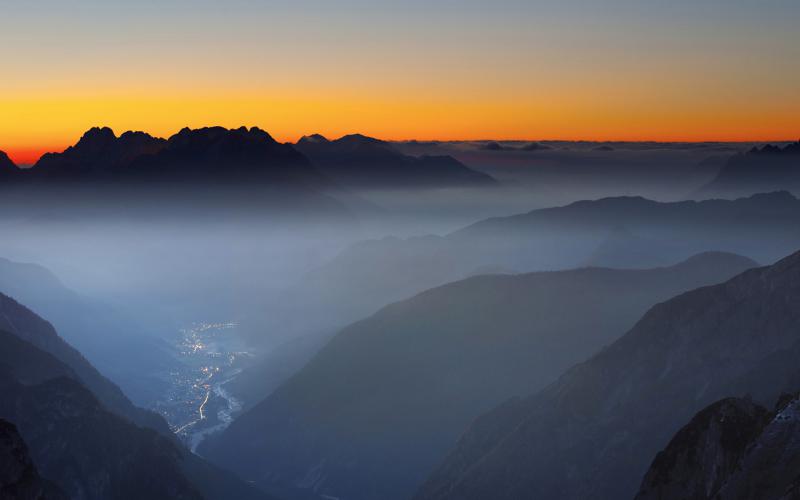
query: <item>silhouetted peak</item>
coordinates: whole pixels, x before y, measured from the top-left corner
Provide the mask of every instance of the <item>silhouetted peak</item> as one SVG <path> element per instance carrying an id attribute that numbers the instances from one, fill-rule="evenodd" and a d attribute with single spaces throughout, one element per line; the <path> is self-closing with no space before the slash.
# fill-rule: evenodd
<path id="1" fill-rule="evenodd" d="M 326 144 L 330 142 L 327 138 L 320 134 L 313 134 L 309 135 L 305 135 L 298 140 L 298 144 Z"/>
<path id="2" fill-rule="evenodd" d="M 786 145 L 783 148 L 770 144 L 765 145 L 760 148 L 755 146 L 750 149 L 747 154 L 754 155 L 789 155 L 800 154 L 800 141 Z"/>
<path id="3" fill-rule="evenodd" d="M 502 145 L 497 142 L 493 141 L 491 141 L 486 143 L 481 146 L 481 149 L 488 151 L 500 151 L 505 149 Z"/>
<path id="4" fill-rule="evenodd" d="M 366 142 L 375 143 L 381 143 L 385 142 L 379 139 L 364 135 L 359 133 L 349 134 L 341 137 L 338 141 Z"/>
<path id="5" fill-rule="evenodd" d="M 102 150 L 115 142 L 117 138 L 113 130 L 108 127 L 93 127 L 83 134 L 81 138 L 74 147 L 74 149 L 82 152 L 92 152 Z"/>
<path id="6" fill-rule="evenodd" d="M 535 142 L 531 142 L 521 147 L 521 150 L 526 151 L 530 151 L 547 150 L 551 149 L 549 146 L 545 145 Z"/>
<path id="7" fill-rule="evenodd" d="M 730 266 L 735 265 L 743 268 L 754 267 L 758 266 L 758 263 L 751 259 L 734 253 L 721 251 L 706 251 L 692 256 L 677 265 L 682 266 L 698 268 L 702 269 L 710 265 L 718 266 L 719 265 Z"/>
<path id="8" fill-rule="evenodd" d="M 236 129 L 229 129 L 219 126 L 214 126 L 195 129 L 185 127 L 168 139 L 170 144 L 182 144 L 208 142 L 212 142 L 229 139 L 233 139 L 245 142 L 253 142 L 276 143 L 276 141 L 265 131 L 256 127 L 248 128 L 243 126 Z"/>
<path id="9" fill-rule="evenodd" d="M 7 169 L 12 169 L 16 170 L 17 168 L 16 164 L 12 161 L 4 151 L 0 151 L 0 171 Z"/>

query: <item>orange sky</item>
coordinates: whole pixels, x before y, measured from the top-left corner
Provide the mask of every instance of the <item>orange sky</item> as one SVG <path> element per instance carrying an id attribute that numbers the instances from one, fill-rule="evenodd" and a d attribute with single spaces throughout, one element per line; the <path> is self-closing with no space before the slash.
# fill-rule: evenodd
<path id="1" fill-rule="evenodd" d="M 293 141 L 303 134 L 318 133 L 333 137 L 358 132 L 386 139 L 455 139 L 720 140 L 743 141 L 794 140 L 800 137 L 800 41 L 796 27 L 800 19 L 800 1 L 709 0 L 701 3 L 682 0 L 657 5 L 630 0 L 541 2 L 536 0 L 404 2 L 345 0 L 338 2 L 224 2 L 172 0 L 168 3 L 145 0 L 134 4 L 87 0 L 70 5 L 52 0 L 7 5 L 0 20 L 0 57 L 5 71 L 0 79 L 0 147 L 19 163 L 33 163 L 43 151 L 60 151 L 92 126 L 108 125 L 118 133 L 133 129 L 165 137 L 185 126 L 260 126 L 282 141 Z"/>

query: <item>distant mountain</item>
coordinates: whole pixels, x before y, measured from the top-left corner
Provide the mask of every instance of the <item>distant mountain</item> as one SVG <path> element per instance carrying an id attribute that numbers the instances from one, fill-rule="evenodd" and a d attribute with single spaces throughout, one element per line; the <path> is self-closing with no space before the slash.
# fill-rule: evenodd
<path id="1" fill-rule="evenodd" d="M 301 183 L 319 187 L 326 183 L 326 179 L 320 175 L 307 159 L 290 145 L 278 143 L 267 133 L 257 128 L 226 129 L 221 127 L 194 129 L 185 128 L 168 139 L 155 138 L 143 132 L 125 132 L 118 138 L 110 128 L 90 128 L 77 143 L 63 152 L 46 154 L 25 174 L 36 179 L 51 180 L 120 182 L 147 181 L 197 183 L 212 181 L 219 182 L 240 182 Z"/>
<path id="2" fill-rule="evenodd" d="M 58 487 L 41 477 L 33 464 L 27 447 L 14 425 L 7 421 L 0 419 L 0 498 L 8 500 L 64 500 L 68 498 Z"/>
<path id="3" fill-rule="evenodd" d="M 345 196 L 339 186 L 320 173 L 307 158 L 291 145 L 277 142 L 267 133 L 257 128 L 228 129 L 220 127 L 193 129 L 186 128 L 165 140 L 140 132 L 125 132 L 118 138 L 111 129 L 105 127 L 88 130 L 77 143 L 60 153 L 47 153 L 31 168 L 19 170 L 7 179 L 0 178 L 0 187 L 8 190 L 0 200 L 0 209 L 5 213 L 41 218 L 63 217 L 78 213 L 82 218 L 91 217 L 168 216 L 203 215 L 208 213 L 218 218 L 232 212 L 258 218 L 260 210 L 291 208 L 290 215 L 321 215 L 328 219 L 349 220 L 353 217 L 343 203 L 336 200 L 335 195 Z"/>
<path id="4" fill-rule="evenodd" d="M 409 156 L 400 152 L 387 142 L 358 134 L 344 136 L 332 141 L 318 134 L 302 137 L 294 147 L 310 158 L 325 175 L 347 187 L 356 188 L 389 188 L 394 189 L 417 188 L 437 188 L 493 185 L 495 181 L 489 176 L 469 168 L 451 156 Z"/>
<path id="5" fill-rule="evenodd" d="M 128 174 L 137 178 L 151 180 L 180 180 L 188 182 L 210 180 L 226 182 L 247 182 L 256 181 L 282 184 L 291 183 L 313 187 L 324 187 L 327 182 L 305 157 L 290 145 L 278 143 L 266 132 L 255 127 L 251 128 L 227 129 L 220 127 L 193 129 L 185 128 L 167 140 L 165 146 L 154 154 L 137 157 L 127 170 Z"/>
<path id="6" fill-rule="evenodd" d="M 721 398 L 749 394 L 758 402 L 769 404 L 792 387 L 800 387 L 800 368 L 796 362 L 800 349 L 800 251 L 771 266 L 749 270 L 724 283 L 691 291 L 652 307 L 628 333 L 595 356 L 567 371 L 559 380 L 531 397 L 511 400 L 476 420 L 448 457 L 416 495 L 416 499 L 541 498 L 556 499 L 577 498 L 588 499 L 633 498 L 653 456 L 666 445 L 675 432 L 698 411 Z"/>
<path id="7" fill-rule="evenodd" d="M 212 500 L 231 498 L 258 499 L 264 496 L 231 475 L 205 462 L 181 447 L 168 431 L 163 435 L 147 427 L 140 427 L 117 409 L 111 408 L 105 403 L 118 404 L 127 402 L 121 394 L 109 394 L 108 388 L 119 390 L 103 379 L 73 350 L 58 338 L 46 322 L 12 300 L 3 296 L 0 311 L 0 386 L 0 417 L 14 423 L 30 449 L 32 459 L 42 476 L 53 481 L 72 498 L 92 499 L 121 498 L 205 498 Z M 106 383 L 100 388 L 106 400 L 100 399 L 82 384 L 84 380 L 97 384 Z"/>
<path id="8" fill-rule="evenodd" d="M 745 255 L 763 263 L 771 263 L 800 246 L 800 200 L 786 192 L 775 192 L 734 200 L 659 202 L 637 197 L 620 197 L 576 202 L 565 206 L 536 210 L 519 215 L 486 219 L 444 236 L 423 236 L 404 239 L 392 237 L 365 241 L 352 245 L 335 258 L 307 275 L 299 286 L 287 294 L 287 308 L 302 307 L 302 311 L 315 310 L 328 321 L 350 322 L 372 313 L 382 306 L 432 287 L 462 278 L 488 266 L 524 272 L 575 268 L 588 265 L 620 268 L 665 266 L 706 250 L 719 250 Z"/>
<path id="9" fill-rule="evenodd" d="M 689 500 L 717 499 L 722 500 L 788 500 L 800 498 L 800 401 L 796 396 L 786 395 L 779 401 L 775 410 L 771 412 L 748 399 L 728 398 L 711 405 L 700 412 L 674 436 L 665 449 L 657 455 L 645 477 L 636 500 L 679 498 Z"/>
<path id="10" fill-rule="evenodd" d="M 156 153 L 164 147 L 166 143 L 163 139 L 155 138 L 143 132 L 125 132 L 118 138 L 109 127 L 96 127 L 87 131 L 76 144 L 59 153 L 45 153 L 27 174 L 38 179 L 70 181 L 106 181 L 117 178 L 138 156 Z"/>
<path id="11" fill-rule="evenodd" d="M 800 141 L 783 147 L 767 145 L 760 148 L 754 146 L 750 151 L 736 155 L 730 158 L 713 181 L 702 188 L 697 194 L 708 197 L 716 196 L 723 197 L 745 196 L 758 192 L 778 190 L 789 190 L 796 194 L 800 193 Z"/>
<path id="12" fill-rule="evenodd" d="M 256 407 L 242 415 L 225 431 L 200 449 L 202 453 L 286 498 L 297 498 L 298 492 L 290 493 L 293 484 L 325 498 L 381 499 L 407 499 L 449 449 L 472 418 L 512 396 L 528 394 L 543 387 L 572 364 L 592 354 L 632 325 L 649 306 L 685 290 L 722 281 L 756 264 L 752 260 L 729 254 L 708 252 L 671 267 L 646 270 L 617 270 L 597 268 L 517 275 L 484 275 L 445 285 L 384 308 L 379 312 L 342 330 L 303 369 Z"/>

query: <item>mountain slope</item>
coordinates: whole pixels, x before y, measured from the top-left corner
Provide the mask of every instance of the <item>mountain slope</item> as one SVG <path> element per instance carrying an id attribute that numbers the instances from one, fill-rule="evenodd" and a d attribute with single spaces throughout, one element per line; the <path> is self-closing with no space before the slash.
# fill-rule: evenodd
<path id="1" fill-rule="evenodd" d="M 679 498 L 690 500 L 704 500 L 713 498 L 721 500 L 772 500 L 800 498 L 800 402 L 796 396 L 786 395 L 779 401 L 775 410 L 771 412 L 749 400 L 736 398 L 729 398 L 710 405 L 699 413 L 675 435 L 664 450 L 658 454 L 644 478 L 636 500 Z"/>
<path id="2" fill-rule="evenodd" d="M 29 455 L 28 449 L 14 425 L 7 421 L 0 419 L 0 498 L 8 500 L 66 500 L 68 497 L 52 483 L 40 477 Z"/>
<path id="3" fill-rule="evenodd" d="M 163 382 L 159 383 L 156 377 L 147 377 L 142 374 L 164 372 L 174 365 L 175 361 L 164 342 L 132 319 L 99 301 L 83 296 L 68 288 L 49 270 L 36 264 L 20 263 L 0 258 L 0 292 L 12 297 L 36 311 L 39 316 L 48 318 L 58 335 L 87 358 L 92 365 L 124 389 L 126 394 L 139 401 L 146 400 L 146 396 L 164 389 Z M 97 385 L 85 381 L 88 386 Z M 101 390 L 98 396 L 104 399 Z M 111 404 L 112 409 L 119 405 Z"/>
<path id="4" fill-rule="evenodd" d="M 665 266 L 706 250 L 721 250 L 745 255 L 763 263 L 770 263 L 800 247 L 800 200 L 786 192 L 764 194 L 741 199 L 661 203 L 637 197 L 623 197 L 577 202 L 561 207 L 537 210 L 515 216 L 487 219 L 447 235 L 371 240 L 352 245 L 335 258 L 307 275 L 286 301 L 289 305 L 302 304 L 302 313 L 312 318 L 321 317 L 343 325 L 375 312 L 379 307 L 429 288 L 465 277 L 486 266 L 499 267 L 520 272 L 567 269 L 589 265 L 620 268 Z M 310 309 L 319 314 L 307 314 Z"/>
<path id="5" fill-rule="evenodd" d="M 297 486 L 320 495 L 345 498 L 408 498 L 434 464 L 440 460 L 472 418 L 509 397 L 538 390 L 572 364 L 593 353 L 631 325 L 648 307 L 681 291 L 721 281 L 754 265 L 751 260 L 730 254 L 707 253 L 672 267 L 647 270 L 616 270 L 597 268 L 520 275 L 480 276 L 442 286 L 384 308 L 380 312 L 343 330 L 304 368 L 268 398 L 235 421 L 227 430 L 200 449 L 202 453 L 268 488 L 282 491 Z"/>
<path id="6" fill-rule="evenodd" d="M 800 252 L 767 267 L 750 270 L 722 284 L 693 290 L 653 307 L 626 335 L 587 361 L 572 368 L 551 386 L 525 400 L 513 400 L 478 419 L 419 492 L 417 499 L 528 498 L 632 498 L 651 458 L 690 417 L 703 407 L 722 398 L 749 392 L 757 401 L 770 402 L 798 381 L 800 371 L 795 360 L 800 350 Z"/>
<path id="7" fill-rule="evenodd" d="M 76 144 L 59 153 L 45 153 L 27 174 L 40 180 L 63 181 L 97 181 L 113 179 L 137 157 L 141 155 L 155 153 L 165 146 L 165 141 L 142 132 L 125 132 L 118 138 L 109 127 L 94 127 L 86 132 Z"/>
<path id="8" fill-rule="evenodd" d="M 448 156 L 424 156 L 418 157 L 406 155 L 395 149 L 390 143 L 358 134 L 344 136 L 332 141 L 318 134 L 302 137 L 295 146 L 301 152 L 310 158 L 326 175 L 345 186 L 353 188 L 385 188 L 389 189 L 458 187 L 471 186 L 489 186 L 496 182 L 489 176 L 471 169 L 452 157 Z"/>
<path id="9" fill-rule="evenodd" d="M 0 151 L 0 182 L 14 179 L 14 180 L 18 177 L 20 170 L 8 156 L 4 151 Z"/>
<path id="10" fill-rule="evenodd" d="M 771 413 L 765 408 L 746 399 L 736 398 L 726 398 L 703 409 L 673 437 L 665 449 L 658 454 L 644 478 L 636 499 L 682 498 L 688 500 L 705 500 L 713 497 L 736 470 L 752 442 L 769 422 Z"/>
<path id="11" fill-rule="evenodd" d="M 172 435 L 166 423 L 160 416 L 151 412 L 135 407 L 115 384 L 100 374 L 80 353 L 64 341 L 50 324 L 14 300 L 0 293 L 0 329 L 10 332 L 46 352 L 51 354 L 73 370 L 77 376 L 109 410 L 138 424 L 153 428 L 166 435 Z"/>
<path id="12" fill-rule="evenodd" d="M 206 498 L 210 500 L 223 500 L 231 497 L 255 500 L 265 496 L 229 473 L 209 464 L 180 446 L 166 429 L 166 436 L 146 427 L 139 427 L 126 418 L 111 412 L 81 382 L 80 374 L 54 355 L 24 340 L 18 333 L 32 330 L 28 328 L 37 317 L 7 298 L 0 315 L 5 322 L 0 331 L 0 417 L 15 423 L 30 449 L 33 461 L 42 475 L 52 480 L 72 498 L 96 499 L 115 498 Z M 16 328 L 15 333 L 3 331 L 8 325 Z M 32 334 L 32 340 L 42 343 L 42 339 Z M 58 340 L 48 339 L 58 347 Z M 58 349 L 52 349 L 59 354 L 64 354 Z"/>

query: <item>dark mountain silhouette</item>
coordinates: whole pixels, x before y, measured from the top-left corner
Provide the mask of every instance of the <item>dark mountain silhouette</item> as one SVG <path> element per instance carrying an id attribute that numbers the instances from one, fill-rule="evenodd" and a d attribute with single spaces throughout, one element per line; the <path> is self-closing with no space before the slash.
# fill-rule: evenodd
<path id="1" fill-rule="evenodd" d="M 115 498 L 167 498 L 174 494 L 176 498 L 201 498 L 181 473 L 178 462 L 181 451 L 175 444 L 154 431 L 138 427 L 106 410 L 92 394 L 75 379 L 71 369 L 52 356 L 11 333 L 0 330 L 0 351 L 2 355 L 0 417 L 15 423 L 30 448 L 33 461 L 43 476 L 52 480 L 71 497 L 92 499 Z"/>
<path id="2" fill-rule="evenodd" d="M 327 181 L 311 164 L 307 159 L 290 145 L 278 143 L 266 132 L 255 127 L 251 128 L 227 129 L 220 127 L 210 127 L 193 130 L 185 128 L 168 139 L 164 147 L 154 154 L 137 157 L 127 170 L 128 174 L 137 178 L 152 180 L 180 180 L 189 182 L 208 180 L 234 182 L 259 181 L 280 184 L 293 184 L 319 188 L 325 186 Z"/>
<path id="3" fill-rule="evenodd" d="M 652 458 L 667 444 L 672 435 L 700 409 L 724 397 L 751 394 L 755 401 L 768 404 L 800 381 L 800 367 L 795 363 L 800 350 L 800 251 L 771 266 L 750 270 L 724 283 L 691 291 L 652 307 L 628 333 L 595 356 L 569 370 L 557 382 L 529 398 L 512 400 L 476 420 L 449 456 L 418 492 L 417 499 L 528 498 L 633 498 Z"/>
<path id="4" fill-rule="evenodd" d="M 200 451 L 258 483 L 293 498 L 285 489 L 297 484 L 322 496 L 359 499 L 409 497 L 436 463 L 441 460 L 471 419 L 511 396 L 530 393 L 543 387 L 569 366 L 597 351 L 631 325 L 648 307 L 679 292 L 726 279 L 756 264 L 752 260 L 729 254 L 707 252 L 672 267 L 647 270 L 616 270 L 597 268 L 517 275 L 484 275 L 452 283 L 389 306 L 369 318 L 343 329 L 315 358 L 271 396 L 235 421 L 229 428 Z"/>
<path id="5" fill-rule="evenodd" d="M 502 151 L 506 149 L 504 146 L 499 143 L 495 141 L 490 141 L 480 146 L 479 150 L 480 149 L 487 151 Z"/>
<path id="6" fill-rule="evenodd" d="M 714 196 L 725 197 L 744 196 L 759 192 L 778 190 L 787 190 L 800 194 L 800 141 L 783 147 L 766 145 L 761 148 L 753 147 L 750 151 L 736 155 L 730 158 L 713 181 L 702 188 L 698 194 L 702 196 L 710 197 Z"/>
<path id="7" fill-rule="evenodd" d="M 637 197 L 620 197 L 577 202 L 561 207 L 536 210 L 519 215 L 486 219 L 444 236 L 426 236 L 403 239 L 391 237 L 354 244 L 330 261 L 306 276 L 299 287 L 286 296 L 289 304 L 302 304 L 303 310 L 315 309 L 328 321 L 350 322 L 372 313 L 381 306 L 433 287 L 471 275 L 475 270 L 491 266 L 525 272 L 574 268 L 589 265 L 609 267 L 651 267 L 668 265 L 709 249 L 726 251 L 748 256 L 762 263 L 770 263 L 800 247 L 800 200 L 786 192 L 775 192 L 734 200 L 685 201 L 664 203 Z M 385 272 L 400 268 L 404 272 Z"/>
<path id="8" fill-rule="evenodd" d="M 495 181 L 489 176 L 471 169 L 450 156 L 411 156 L 401 153 L 390 143 L 358 134 L 348 135 L 332 141 L 318 134 L 300 138 L 295 147 L 313 161 L 325 175 L 347 187 L 358 188 L 385 188 L 402 189 L 414 187 L 433 188 L 492 185 Z"/>
<path id="9" fill-rule="evenodd" d="M 288 213 L 295 215 L 320 215 L 331 220 L 353 222 L 349 211 L 335 196 L 346 197 L 346 193 L 317 170 L 308 159 L 291 145 L 278 143 L 267 133 L 257 128 L 226 129 L 221 127 L 182 130 L 168 139 L 155 138 L 141 132 L 127 132 L 118 137 L 106 127 L 88 130 L 78 143 L 62 152 L 45 154 L 32 168 L 20 170 L 6 182 L 0 178 L 0 187 L 5 188 L 0 206 L 4 213 L 40 218 L 67 217 L 73 214 L 96 217 L 181 217 L 185 215 L 223 217 L 230 213 L 255 217 L 266 212 L 279 216 L 281 209 L 292 209 Z"/>
<path id="10" fill-rule="evenodd" d="M 800 402 L 795 395 L 784 395 L 772 412 L 748 399 L 728 398 L 711 405 L 700 412 L 672 438 L 666 448 L 657 455 L 643 481 L 637 500 L 677 498 L 692 500 L 718 499 L 723 500 L 786 500 L 800 498 Z"/>
<path id="11" fill-rule="evenodd" d="M 187 183 L 216 182 L 239 182 L 298 183 L 318 187 L 324 186 L 326 181 L 304 156 L 290 145 L 278 143 L 267 133 L 257 128 L 226 129 L 221 127 L 194 129 L 185 128 L 168 139 L 155 138 L 143 132 L 126 132 L 118 137 L 108 127 L 96 128 L 86 132 L 77 144 L 60 153 L 46 153 L 30 170 L 29 175 L 36 179 L 83 181 L 178 181 Z"/>
<path id="12" fill-rule="evenodd" d="M 0 498 L 8 500 L 64 500 L 68 498 L 58 487 L 41 477 L 33 464 L 27 447 L 17 430 L 16 426 L 5 420 L 0 419 Z"/>
<path id="13" fill-rule="evenodd" d="M 138 156 L 155 153 L 164 147 L 166 143 L 163 139 L 155 138 L 143 132 L 125 132 L 118 138 L 109 127 L 95 127 L 86 132 L 76 144 L 59 153 L 45 153 L 32 168 L 29 175 L 40 179 L 70 181 L 92 181 L 116 179 Z"/>
<path id="14" fill-rule="evenodd" d="M 42 476 L 53 481 L 72 498 L 98 499 L 113 498 L 202 498 L 215 499 L 236 498 L 255 499 L 264 497 L 255 490 L 182 448 L 168 431 L 162 434 L 146 426 L 140 427 L 122 412 L 113 410 L 82 384 L 83 379 L 96 383 L 99 376 L 106 387 L 100 387 L 110 404 L 120 404 L 121 393 L 108 395 L 108 386 L 119 392 L 117 388 L 101 377 L 73 350 L 56 336 L 49 324 L 12 300 L 3 296 L 0 311 L 0 375 L 0 417 L 17 425 L 20 433 L 29 447 L 33 461 Z"/>
<path id="15" fill-rule="evenodd" d="M 17 179 L 19 175 L 20 170 L 12 160 L 8 156 L 4 151 L 0 151 L 0 182 L 5 182 Z"/>
<path id="16" fill-rule="evenodd" d="M 549 146 L 545 145 L 536 142 L 532 142 L 520 147 L 520 150 L 525 151 L 533 151 L 548 150 L 553 149 Z"/>

